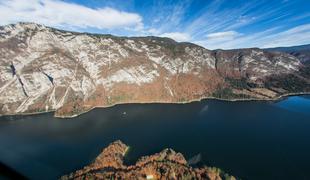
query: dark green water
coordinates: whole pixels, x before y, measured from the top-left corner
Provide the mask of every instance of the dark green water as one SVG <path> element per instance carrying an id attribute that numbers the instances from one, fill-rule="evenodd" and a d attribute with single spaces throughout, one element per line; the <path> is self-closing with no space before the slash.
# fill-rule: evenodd
<path id="1" fill-rule="evenodd" d="M 0 161 L 15 169 L 19 172 L 32 179 L 54 179 L 87 165 L 111 142 L 118 139 L 131 146 L 127 159 L 127 163 L 134 163 L 139 156 L 152 154 L 158 152 L 164 148 L 169 147 L 183 153 L 187 159 L 200 153 L 204 164 L 218 167 L 233 175 L 245 179 L 310 179 L 310 96 L 295 96 L 276 102 L 229 102 L 213 100 L 209 100 L 181 105 L 172 104 L 120 105 L 111 108 L 97 109 L 73 119 L 61 119 L 53 118 L 53 113 L 28 116 L 0 117 Z"/>

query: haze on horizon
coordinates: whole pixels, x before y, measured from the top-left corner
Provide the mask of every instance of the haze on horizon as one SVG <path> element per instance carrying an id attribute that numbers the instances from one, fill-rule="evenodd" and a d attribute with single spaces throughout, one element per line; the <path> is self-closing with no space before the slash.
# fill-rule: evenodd
<path id="1" fill-rule="evenodd" d="M 226 0 L 150 0 L 146 1 L 142 0 L 108 0 L 104 1 L 92 0 L 30 0 L 26 1 L 18 0 L 0 0 L 0 25 L 4 25 L 19 22 L 32 22 L 66 30 L 74 31 L 117 35 L 122 36 L 154 36 L 169 37 L 177 41 L 186 41 L 195 43 L 203 46 L 209 49 L 228 49 L 254 47 L 266 48 L 267 47 L 290 46 L 305 44 L 310 44 L 310 1 L 304 0 L 255 0 L 251 1 L 239 0 L 230 1 Z"/>

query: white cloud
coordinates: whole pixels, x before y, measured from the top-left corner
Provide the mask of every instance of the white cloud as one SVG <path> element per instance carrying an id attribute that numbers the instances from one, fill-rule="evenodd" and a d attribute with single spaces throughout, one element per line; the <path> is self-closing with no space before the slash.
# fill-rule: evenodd
<path id="1" fill-rule="evenodd" d="M 239 33 L 235 31 L 226 31 L 224 32 L 219 32 L 208 34 L 205 36 L 209 39 L 225 40 L 228 40 L 233 39 L 238 36 L 240 36 L 240 33 Z"/>
<path id="2" fill-rule="evenodd" d="M 176 32 L 172 32 L 168 33 L 164 33 L 159 36 L 162 37 L 166 37 L 174 39 L 176 41 L 183 42 L 188 41 L 192 40 L 191 39 L 190 35 L 186 33 Z"/>
<path id="3" fill-rule="evenodd" d="M 143 25 L 142 22 L 142 17 L 136 13 L 132 13 L 121 11 L 107 7 L 96 9 L 89 8 L 81 5 L 65 2 L 58 0 L 0 0 L 0 24 L 2 25 L 24 21 L 27 22 L 33 22 L 51 26 L 70 28 L 96 28 L 101 29 L 124 28 L 142 29 Z"/>
<path id="4" fill-rule="evenodd" d="M 155 35 L 160 33 L 161 32 L 157 29 L 153 28 L 149 29 L 145 32 Z"/>

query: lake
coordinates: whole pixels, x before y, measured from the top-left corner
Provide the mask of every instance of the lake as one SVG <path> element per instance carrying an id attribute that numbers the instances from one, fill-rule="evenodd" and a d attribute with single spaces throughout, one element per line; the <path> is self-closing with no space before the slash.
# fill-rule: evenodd
<path id="1" fill-rule="evenodd" d="M 12 116 L 0 117 L 0 162 L 4 163 L 29 178 L 34 179 L 54 179 L 88 165 L 109 143 L 119 139 L 131 147 L 125 162 L 132 165 L 140 156 L 153 154 L 169 147 L 181 153 L 188 159 L 198 154 L 202 156 L 202 164 L 218 167 L 230 174 L 243 179 L 310 179 L 310 96 L 292 96 L 276 102 L 257 101 L 241 102 L 229 102 L 217 100 L 206 100 L 185 104 L 133 104 L 119 105 L 109 108 L 93 110 L 76 118 L 68 119 L 54 118 L 52 113 L 24 116 Z"/>

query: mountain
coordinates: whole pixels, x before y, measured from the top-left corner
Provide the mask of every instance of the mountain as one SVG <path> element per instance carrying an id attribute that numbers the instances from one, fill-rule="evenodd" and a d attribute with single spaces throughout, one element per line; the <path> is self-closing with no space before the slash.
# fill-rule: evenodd
<path id="1" fill-rule="evenodd" d="M 209 180 L 235 180 L 236 178 L 225 173 L 219 169 L 212 167 L 192 168 L 181 153 L 177 153 L 171 149 L 165 149 L 159 153 L 153 155 L 140 158 L 135 165 L 126 166 L 123 161 L 126 153 L 128 151 L 129 147 L 120 141 L 115 141 L 102 151 L 102 153 L 96 158 L 94 162 L 82 169 L 68 175 L 63 176 L 59 179 L 63 180 L 74 179 L 78 180 L 89 179 L 195 179 L 200 180 L 204 179 Z"/>
<path id="2" fill-rule="evenodd" d="M 297 46 L 287 47 L 282 47 L 270 48 L 266 49 L 267 51 L 276 52 L 283 52 L 288 53 L 296 57 L 304 64 L 309 64 L 310 62 L 310 44 L 306 45 Z"/>
<path id="3" fill-rule="evenodd" d="M 303 51 L 309 51 L 310 49 L 310 44 L 306 44 L 306 45 L 293 46 L 289 47 L 282 47 L 268 48 L 265 50 L 275 51 L 284 52 Z"/>
<path id="4" fill-rule="evenodd" d="M 205 98 L 217 98 L 229 100 L 244 100 L 248 99 L 267 100 L 294 93 L 305 93 L 310 92 L 310 75 L 309 66 L 301 63 L 298 57 L 282 52 L 273 52 L 256 48 L 229 50 L 216 50 L 212 51 L 191 43 L 179 43 L 169 38 L 149 37 L 118 37 L 110 35 L 104 35 L 70 32 L 56 29 L 33 23 L 19 23 L 0 27 L 0 115 L 37 113 L 55 111 L 55 117 L 72 117 L 88 111 L 96 107 L 106 107 L 123 103 L 151 103 L 155 102 L 168 103 L 181 103 L 198 100 Z"/>

